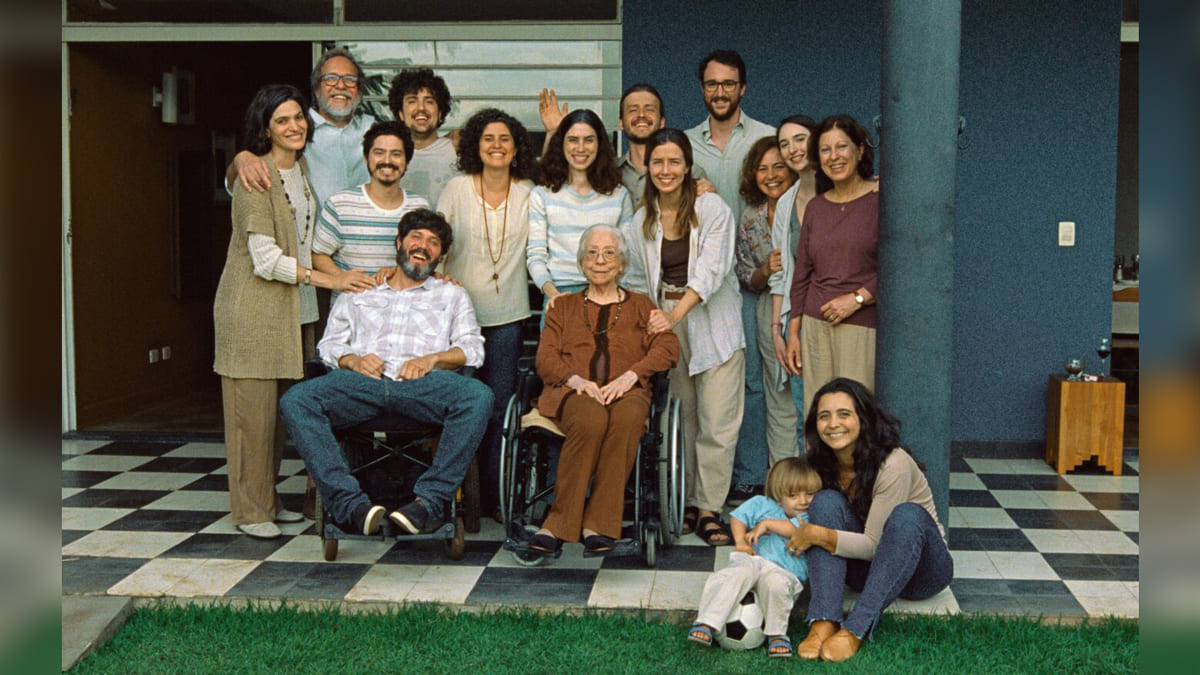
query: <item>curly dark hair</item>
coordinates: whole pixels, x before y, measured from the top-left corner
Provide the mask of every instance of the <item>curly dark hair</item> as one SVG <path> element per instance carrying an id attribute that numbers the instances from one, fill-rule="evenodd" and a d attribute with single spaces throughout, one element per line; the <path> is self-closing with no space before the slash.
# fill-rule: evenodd
<path id="1" fill-rule="evenodd" d="M 364 157 L 368 157 L 376 139 L 384 135 L 394 136 L 401 140 L 404 148 L 406 163 L 411 162 L 415 151 L 415 146 L 410 131 L 404 123 L 397 120 L 381 120 L 374 123 L 363 136 L 362 148 Z"/>
<path id="2" fill-rule="evenodd" d="M 848 114 L 838 114 L 825 118 L 813 129 L 808 142 L 808 159 L 816 169 L 815 174 L 816 193 L 820 194 L 832 188 L 832 180 L 826 175 L 821 167 L 819 151 L 820 137 L 825 133 L 833 129 L 841 129 L 856 146 L 862 147 L 862 154 L 856 168 L 859 176 L 866 180 L 872 180 L 874 173 L 873 163 L 874 153 L 871 136 L 867 129 Z"/>
<path id="3" fill-rule="evenodd" d="M 452 101 L 450 92 L 444 80 L 427 67 L 401 70 L 392 80 L 388 97 L 389 107 L 396 118 L 400 118 L 404 95 L 419 93 L 423 89 L 428 89 L 437 103 L 438 107 L 439 118 L 436 126 L 440 127 L 445 121 L 451 109 Z"/>
<path id="4" fill-rule="evenodd" d="M 855 513 L 865 522 L 873 499 L 873 492 L 878 473 L 888 455 L 897 448 L 912 453 L 900 444 L 900 421 L 885 410 L 875 395 L 858 381 L 846 378 L 835 378 L 820 388 L 814 396 L 805 421 L 804 433 L 809 463 L 817 470 L 825 487 L 842 491 L 847 497 Z M 825 394 L 844 393 L 852 399 L 859 420 L 860 430 L 853 455 L 855 476 L 849 487 L 843 490 L 838 480 L 838 460 L 833 450 L 818 436 L 817 427 L 819 402 Z"/>
<path id="5" fill-rule="evenodd" d="M 616 155 L 601 119 L 590 109 L 576 109 L 565 116 L 555 132 L 540 161 L 540 184 L 556 192 L 561 189 L 569 175 L 569 169 L 564 152 L 565 137 L 570 128 L 579 123 L 589 125 L 597 135 L 598 143 L 597 157 L 587 171 L 588 182 L 593 189 L 603 194 L 610 194 L 621 184 L 620 173 L 616 165 Z"/>
<path id="6" fill-rule="evenodd" d="M 756 207 L 766 202 L 767 196 L 762 192 L 757 183 L 756 176 L 758 166 L 767 152 L 771 149 L 779 150 L 779 143 L 775 135 L 762 137 L 753 144 L 744 158 L 740 178 L 739 193 L 743 198 L 748 206 Z M 791 177 L 793 183 L 799 176 L 788 166 L 787 172 Z"/>
<path id="7" fill-rule="evenodd" d="M 263 155 L 271 150 L 271 142 L 267 135 L 270 125 L 271 116 L 278 107 L 288 101 L 296 101 L 304 113 L 308 122 L 306 140 L 306 145 L 313 137 L 314 125 L 308 114 L 308 102 L 300 90 L 295 86 L 288 84 L 268 84 L 259 89 L 249 105 L 245 113 L 242 137 L 242 147 L 255 155 Z M 302 156 L 302 151 L 297 153 L 297 157 Z"/>
<path id="8" fill-rule="evenodd" d="M 503 123 L 508 129 L 514 141 L 516 153 L 510 168 L 510 175 L 518 179 L 534 179 L 537 174 L 537 166 L 530 136 L 527 130 L 518 120 L 501 110 L 494 108 L 486 108 L 472 115 L 462 128 L 458 149 L 457 168 L 463 173 L 472 175 L 482 173 L 483 167 L 480 155 L 480 139 L 487 126 L 495 122 Z"/>

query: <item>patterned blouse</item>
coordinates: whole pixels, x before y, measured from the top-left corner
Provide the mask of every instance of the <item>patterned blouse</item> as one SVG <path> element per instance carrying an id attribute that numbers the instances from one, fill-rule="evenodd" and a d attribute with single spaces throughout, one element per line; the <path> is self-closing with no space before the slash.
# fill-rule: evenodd
<path id="1" fill-rule="evenodd" d="M 765 203 L 757 207 L 747 207 L 743 213 L 738 227 L 735 248 L 735 272 L 741 286 L 745 290 L 757 293 L 767 291 L 769 287 L 754 291 L 750 286 L 750 281 L 756 269 L 767 261 L 772 250 L 771 225 L 767 216 L 767 204 Z"/>

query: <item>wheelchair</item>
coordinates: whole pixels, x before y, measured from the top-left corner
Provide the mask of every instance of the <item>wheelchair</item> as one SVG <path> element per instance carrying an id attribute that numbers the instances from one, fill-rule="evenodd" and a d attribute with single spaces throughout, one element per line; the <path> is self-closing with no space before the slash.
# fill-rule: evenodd
<path id="1" fill-rule="evenodd" d="M 429 467 L 442 427 L 418 424 L 401 416 L 383 416 L 357 426 L 333 430 L 352 474 L 373 503 L 383 505 L 390 511 L 412 500 L 411 485 Z M 316 529 L 321 541 L 324 561 L 336 561 L 339 540 L 385 541 L 392 538 L 404 541 L 423 540 L 443 540 L 447 559 L 460 560 L 465 550 L 465 531 L 479 531 L 478 487 L 479 481 L 477 464 L 473 458 L 463 483 L 448 506 L 444 524 L 435 531 L 424 534 L 409 534 L 384 517 L 379 534 L 369 535 L 344 531 L 327 512 L 318 492 L 315 515 Z M 305 362 L 305 380 L 328 373 L 328 366 L 318 358 Z"/>
<path id="2" fill-rule="evenodd" d="M 685 503 L 683 427 L 679 400 L 669 398 L 667 373 L 661 371 L 651 379 L 652 399 L 647 426 L 640 439 L 636 459 L 626 487 L 622 537 L 606 556 L 644 555 L 648 568 L 656 566 L 660 548 L 670 547 L 681 535 Z M 554 468 L 565 436 L 553 421 L 541 415 L 532 404 L 544 386 L 529 363 L 523 363 L 519 373 L 517 390 L 506 408 L 500 447 L 500 509 L 506 532 L 504 547 L 521 566 L 535 566 L 559 557 L 561 553 L 548 554 L 530 549 L 529 542 L 549 511 L 553 498 Z"/>

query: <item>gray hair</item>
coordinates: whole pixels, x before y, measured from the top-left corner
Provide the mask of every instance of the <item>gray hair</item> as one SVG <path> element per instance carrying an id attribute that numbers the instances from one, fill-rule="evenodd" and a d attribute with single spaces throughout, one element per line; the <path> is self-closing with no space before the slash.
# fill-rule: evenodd
<path id="1" fill-rule="evenodd" d="M 326 63 L 333 58 L 340 57 L 345 58 L 351 62 L 355 69 L 360 82 L 360 88 L 359 90 L 361 98 L 361 87 L 365 78 L 365 74 L 361 66 L 358 61 L 348 49 L 344 47 L 336 47 L 326 51 L 320 56 L 311 73 L 310 78 L 310 83 L 312 96 L 315 101 L 320 90 L 320 80 L 323 68 Z"/>
<path id="2" fill-rule="evenodd" d="M 617 255 L 621 270 L 618 276 L 618 281 L 622 278 L 628 266 L 628 259 L 625 240 L 619 229 L 607 224 L 595 224 L 588 227 L 581 235 L 577 250 L 577 264 L 582 272 L 589 241 L 595 232 L 609 232 L 615 237 L 617 244 Z"/>

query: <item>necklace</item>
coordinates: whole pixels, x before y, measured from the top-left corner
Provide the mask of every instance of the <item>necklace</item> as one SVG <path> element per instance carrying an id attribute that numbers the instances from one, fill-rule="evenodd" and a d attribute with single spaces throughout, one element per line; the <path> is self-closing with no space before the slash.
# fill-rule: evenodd
<path id="1" fill-rule="evenodd" d="M 300 243 L 302 247 L 306 244 L 310 234 L 314 208 L 313 201 L 303 169 L 300 167 L 301 183 L 305 203 L 304 226 L 300 238 Z M 284 178 L 284 173 L 281 169 L 280 173 L 281 187 L 283 187 L 284 195 L 292 214 L 293 220 L 295 220 L 297 209 L 293 204 L 290 196 L 287 190 L 287 184 Z"/>
<path id="2" fill-rule="evenodd" d="M 493 270 L 492 278 L 498 295 L 500 291 L 498 283 L 499 277 L 497 266 L 503 254 L 507 227 L 507 216 L 509 201 L 511 194 L 511 179 L 506 192 L 502 229 L 499 247 L 499 251 L 493 254 L 492 240 L 487 218 L 488 205 L 485 198 L 481 173 L 478 178 L 481 207 L 483 211 L 483 221 L 487 246 L 487 251 Z"/>
<path id="3" fill-rule="evenodd" d="M 608 321 L 602 330 L 598 330 L 593 326 L 586 307 L 584 309 L 584 316 L 585 324 L 590 332 L 597 336 L 606 334 L 610 329 L 616 325 L 619 320 L 623 306 L 623 298 L 622 289 L 618 288 L 617 293 L 616 310 L 612 319 Z M 585 303 L 590 302 L 597 305 L 601 310 L 615 303 L 610 303 L 606 305 L 601 305 L 589 299 L 588 294 L 588 289 L 583 292 L 583 299 Z"/>

